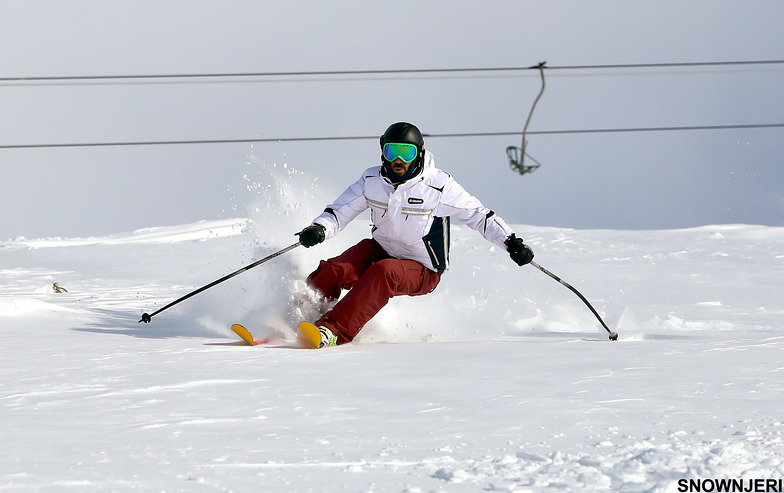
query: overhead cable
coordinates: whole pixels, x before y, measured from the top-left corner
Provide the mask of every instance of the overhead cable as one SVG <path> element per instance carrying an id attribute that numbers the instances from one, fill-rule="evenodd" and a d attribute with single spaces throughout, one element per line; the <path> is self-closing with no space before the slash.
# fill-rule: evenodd
<path id="1" fill-rule="evenodd" d="M 355 75 L 381 75 L 404 74 L 444 73 L 491 72 L 501 72 L 538 70 L 538 66 L 443 68 L 362 70 L 300 71 L 257 72 L 196 73 L 142 74 L 49 76 L 0 77 L 0 82 L 29 82 L 127 80 L 152 79 L 221 78 L 278 77 L 338 76 Z M 696 62 L 637 63 L 621 64 L 609 64 L 546 66 L 546 70 L 567 70 L 653 68 L 679 67 L 734 66 L 784 64 L 784 60 L 772 59 L 766 60 Z"/>
<path id="2" fill-rule="evenodd" d="M 0 145 L 0 149 L 32 149 L 55 148 L 103 147 L 136 146 L 177 145 L 213 144 L 240 144 L 274 142 L 307 142 L 330 141 L 365 140 L 378 140 L 378 135 L 366 136 L 333 136 L 311 137 L 283 137 L 227 139 L 174 140 L 77 143 L 28 144 Z M 784 123 L 768 123 L 766 124 L 709 125 L 691 126 L 644 127 L 554 130 L 528 131 L 527 135 L 557 135 L 646 132 L 681 131 L 749 129 L 784 128 Z M 426 138 L 466 138 L 477 137 L 522 136 L 520 131 L 513 132 L 475 132 L 453 133 L 423 134 Z"/>

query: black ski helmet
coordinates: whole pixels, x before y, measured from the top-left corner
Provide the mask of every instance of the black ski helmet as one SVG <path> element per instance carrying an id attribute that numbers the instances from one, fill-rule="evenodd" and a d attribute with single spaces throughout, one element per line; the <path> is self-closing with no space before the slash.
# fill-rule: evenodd
<path id="1" fill-rule="evenodd" d="M 382 173 L 392 181 L 397 183 L 405 181 L 421 173 L 424 161 L 424 140 L 420 131 L 415 125 L 405 122 L 398 122 L 389 126 L 380 139 L 380 145 L 382 149 Z M 406 143 L 415 145 L 418 151 L 416 157 L 408 171 L 404 176 L 399 177 L 392 171 L 390 162 L 383 157 L 383 148 L 385 143 Z"/>

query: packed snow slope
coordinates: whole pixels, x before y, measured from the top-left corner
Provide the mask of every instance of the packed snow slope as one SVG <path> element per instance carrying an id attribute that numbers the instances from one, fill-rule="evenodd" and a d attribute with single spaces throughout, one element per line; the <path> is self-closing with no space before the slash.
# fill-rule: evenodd
<path id="1" fill-rule="evenodd" d="M 515 230 L 535 249 L 537 261 L 582 292 L 621 338 L 613 343 L 585 305 L 573 293 L 531 266 L 521 268 L 469 228 L 454 227 L 450 270 L 432 295 L 393 299 L 352 344 L 314 351 L 237 345 L 229 325 L 242 322 L 259 337 L 276 332 L 290 338 L 298 320 L 294 302 L 303 290 L 302 280 L 322 259 L 336 254 L 370 233 L 363 215 L 337 237 L 312 249 L 299 247 L 154 316 L 148 325 L 138 319 L 195 289 L 296 242 L 294 235 L 324 206 L 316 186 L 294 170 L 272 166 L 248 175 L 234 205 L 238 219 L 152 228 L 100 238 L 14 238 L 0 243 L 0 333 L 4 350 L 0 363 L 0 491 L 235 491 L 683 491 L 681 480 L 780 480 L 784 475 L 784 303 L 780 294 L 784 268 L 784 228 L 730 225 L 663 231 L 570 230 L 516 225 Z"/>
<path id="2" fill-rule="evenodd" d="M 338 252 L 366 233 L 363 224 L 316 248 L 294 250 L 157 315 L 150 324 L 138 324 L 140 315 L 291 243 L 298 226 L 281 215 L 272 241 L 263 240 L 257 221 L 241 219 L 144 230 L 102 238 L 13 239 L 0 243 L 0 330 L 4 349 L 0 365 L 0 490 L 7 491 L 581 491 L 677 491 L 680 478 L 782 478 L 784 471 L 784 341 L 781 281 L 784 271 L 784 229 L 741 225 L 710 226 L 678 231 L 586 231 L 514 226 L 534 248 L 539 262 L 581 290 L 621 338 L 612 343 L 589 311 L 571 292 L 530 266 L 519 268 L 472 230 L 457 227 L 451 268 L 436 291 L 423 298 L 395 298 L 353 344 L 315 351 L 239 346 L 229 328 L 234 321 L 246 324 L 258 336 L 292 327 L 290 300 L 320 258 Z M 68 292 L 55 293 L 54 283 Z"/>

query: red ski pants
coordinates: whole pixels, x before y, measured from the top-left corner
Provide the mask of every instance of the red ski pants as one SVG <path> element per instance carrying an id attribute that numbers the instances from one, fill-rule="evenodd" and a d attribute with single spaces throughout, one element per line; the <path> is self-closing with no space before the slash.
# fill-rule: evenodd
<path id="1" fill-rule="evenodd" d="M 392 258 L 374 239 L 365 239 L 338 256 L 321 262 L 318 268 L 307 277 L 308 283 L 330 300 L 335 300 L 340 297 L 342 289 L 350 290 L 335 306 L 315 323 L 330 328 L 338 338 L 338 344 L 347 343 L 354 339 L 367 322 L 387 304 L 391 297 L 403 295 L 415 296 L 429 294 L 440 282 L 440 275 L 430 270 L 420 263 L 412 260 Z"/>

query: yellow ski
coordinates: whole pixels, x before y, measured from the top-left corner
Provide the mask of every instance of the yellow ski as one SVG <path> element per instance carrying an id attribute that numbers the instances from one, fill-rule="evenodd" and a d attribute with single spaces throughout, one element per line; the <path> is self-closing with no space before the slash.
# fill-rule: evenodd
<path id="1" fill-rule="evenodd" d="M 321 342 L 321 335 L 317 326 L 310 322 L 304 321 L 299 324 L 297 332 L 298 339 L 305 348 L 310 349 L 319 349 Z"/>
<path id="2" fill-rule="evenodd" d="M 231 328 L 240 338 L 250 345 L 257 345 L 248 329 L 243 326 L 239 324 L 233 324 Z"/>

